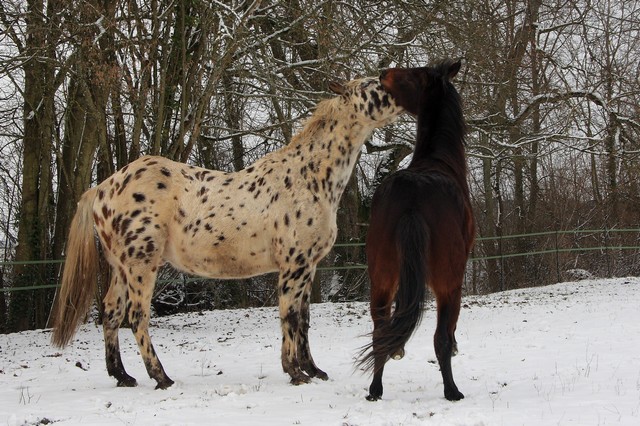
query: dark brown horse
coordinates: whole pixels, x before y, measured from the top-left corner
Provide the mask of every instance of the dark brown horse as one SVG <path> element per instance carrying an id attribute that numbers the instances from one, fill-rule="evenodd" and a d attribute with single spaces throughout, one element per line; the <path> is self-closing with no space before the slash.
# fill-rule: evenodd
<path id="1" fill-rule="evenodd" d="M 381 81 L 386 90 L 409 112 L 418 116 L 416 145 L 413 157 L 408 167 L 389 176 L 379 187 L 374 194 L 366 247 L 371 288 L 371 314 L 374 325 L 371 344 L 364 349 L 361 364 L 367 369 L 373 368 L 374 374 L 367 399 L 374 402 L 383 394 L 382 377 L 385 363 L 391 357 L 398 359 L 404 355 L 404 346 L 421 320 L 427 284 L 431 289 L 437 302 L 437 325 L 434 338 L 434 346 L 444 382 L 444 394 L 447 400 L 459 400 L 464 397 L 454 382 L 451 366 L 451 358 L 457 351 L 455 332 L 460 309 L 461 291 L 466 263 L 474 238 L 474 222 L 469 195 L 464 137 L 465 127 L 460 98 L 451 81 L 460 69 L 461 62 L 443 61 L 435 66 L 406 69 L 389 69 L 382 74 Z"/>

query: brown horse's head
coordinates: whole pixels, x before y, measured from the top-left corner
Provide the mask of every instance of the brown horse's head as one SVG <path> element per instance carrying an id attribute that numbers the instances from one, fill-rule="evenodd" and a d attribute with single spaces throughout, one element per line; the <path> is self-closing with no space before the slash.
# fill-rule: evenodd
<path id="1" fill-rule="evenodd" d="M 392 95 L 398 105 L 402 107 L 411 114 L 417 115 L 421 102 L 422 94 L 430 87 L 443 79 L 450 81 L 455 77 L 461 67 L 461 60 L 456 61 L 444 61 L 434 67 L 398 68 L 394 68 L 383 70 L 380 77 L 380 81 L 387 92 Z"/>

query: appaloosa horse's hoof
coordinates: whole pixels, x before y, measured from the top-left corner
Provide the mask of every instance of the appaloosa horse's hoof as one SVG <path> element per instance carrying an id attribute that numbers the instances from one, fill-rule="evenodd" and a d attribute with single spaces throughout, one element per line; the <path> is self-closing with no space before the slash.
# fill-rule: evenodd
<path id="1" fill-rule="evenodd" d="M 322 380 L 324 381 L 328 380 L 328 376 L 327 373 L 314 366 L 313 368 L 307 369 L 303 369 L 303 371 L 307 373 L 309 377 L 313 378 L 317 378 Z"/>
<path id="2" fill-rule="evenodd" d="M 168 378 L 167 379 L 159 382 L 158 383 L 155 388 L 156 390 L 160 389 L 164 389 L 163 390 L 168 388 L 174 384 L 174 381 Z"/>
<path id="3" fill-rule="evenodd" d="M 301 374 L 292 375 L 291 378 L 291 384 L 295 385 L 299 385 L 309 383 L 311 382 L 311 378 L 305 374 L 303 373 L 299 373 Z"/>
<path id="4" fill-rule="evenodd" d="M 329 378 L 327 373 L 319 369 L 315 376 L 316 377 L 324 381 L 327 381 Z"/>
<path id="5" fill-rule="evenodd" d="M 131 377 L 127 377 L 117 381 L 117 387 L 135 387 L 137 386 L 137 382 L 135 378 Z"/>

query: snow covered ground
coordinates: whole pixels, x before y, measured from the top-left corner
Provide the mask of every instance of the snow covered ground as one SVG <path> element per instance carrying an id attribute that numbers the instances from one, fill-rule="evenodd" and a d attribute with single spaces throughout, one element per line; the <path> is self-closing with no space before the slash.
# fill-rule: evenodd
<path id="1" fill-rule="evenodd" d="M 0 335 L 0 425 L 74 424 L 155 425 L 171 424 L 262 425 L 571 425 L 640 425 L 640 278 L 583 281 L 464 299 L 457 335 L 460 353 L 453 361 L 454 378 L 466 398 L 455 403 L 446 400 L 431 341 L 436 318 L 431 304 L 417 333 L 407 346 L 404 360 L 388 362 L 384 378 L 384 399 L 374 403 L 365 400 L 370 378 L 353 368 L 353 356 L 369 339 L 364 335 L 372 329 L 366 303 L 312 305 L 311 314 L 311 348 L 318 365 L 329 373 L 331 380 L 292 387 L 280 367 L 280 331 L 276 308 L 208 312 L 153 319 L 151 335 L 168 375 L 177 382 L 168 390 L 154 390 L 155 382 L 148 378 L 129 329 L 121 333 L 122 356 L 129 373 L 139 380 L 137 388 L 117 388 L 105 369 L 101 328 L 91 323 L 83 326 L 70 347 L 61 352 L 49 345 L 49 330 Z"/>

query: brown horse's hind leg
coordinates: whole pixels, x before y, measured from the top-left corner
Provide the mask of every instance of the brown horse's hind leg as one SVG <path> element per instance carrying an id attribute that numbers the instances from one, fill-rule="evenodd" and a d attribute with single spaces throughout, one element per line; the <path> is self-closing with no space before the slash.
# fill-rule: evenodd
<path id="1" fill-rule="evenodd" d="M 116 272 L 112 270 L 111 284 L 103 302 L 104 310 L 103 329 L 104 333 L 107 371 L 109 375 L 117 379 L 117 387 L 133 387 L 137 385 L 136 379 L 128 375 L 124 368 L 121 357 L 119 346 L 118 330 L 124 318 L 126 311 L 127 290 L 121 281 L 118 280 Z"/>
<path id="2" fill-rule="evenodd" d="M 370 401 L 376 401 L 382 398 L 383 390 L 382 379 L 385 365 L 388 359 L 388 352 L 383 346 L 381 333 L 391 320 L 391 310 L 395 293 L 397 292 L 399 275 L 397 254 L 395 250 L 395 244 L 390 244 L 386 242 L 390 238 L 383 238 L 377 242 L 373 241 L 384 234 L 379 231 L 371 233 L 373 228 L 370 228 L 367 238 L 367 257 L 369 261 L 369 274 L 371 285 L 370 313 L 372 318 L 373 324 L 371 351 L 373 358 L 373 377 L 369 389 L 369 395 L 365 398 Z M 380 221 L 377 229 L 379 229 Z"/>
<path id="3" fill-rule="evenodd" d="M 166 375 L 163 367 L 158 358 L 151 342 L 148 330 L 150 315 L 150 307 L 156 276 L 155 268 L 151 269 L 146 264 L 132 268 L 132 273 L 130 277 L 128 309 L 130 325 L 134 334 L 142 357 L 149 376 L 157 382 L 156 389 L 165 389 L 171 386 L 175 382 Z"/>
<path id="4" fill-rule="evenodd" d="M 382 397 L 383 389 L 382 379 L 387 358 L 383 349 L 379 347 L 379 331 L 383 324 L 387 323 L 390 319 L 390 310 L 391 300 L 376 301 L 372 299 L 371 306 L 371 313 L 374 325 L 374 329 L 372 335 L 372 349 L 374 356 L 373 378 L 369 388 L 369 395 L 365 398 L 370 401 L 377 401 Z"/>
<path id="5" fill-rule="evenodd" d="M 446 295 L 436 295 L 437 303 L 437 314 L 438 314 L 436 331 L 434 337 L 434 346 L 437 358 L 439 363 L 444 384 L 444 394 L 446 399 L 452 401 L 456 401 L 464 398 L 464 396 L 458 389 L 453 378 L 451 363 L 451 357 L 457 349 L 457 344 L 454 335 L 459 314 L 461 298 L 461 291 L 460 288 Z"/>
<path id="6" fill-rule="evenodd" d="M 310 351 L 308 332 L 310 325 L 310 320 L 309 301 L 311 290 L 312 279 L 306 286 L 301 299 L 300 316 L 300 322 L 299 333 L 297 339 L 297 345 L 298 357 L 301 368 L 310 377 L 316 377 L 322 380 L 328 380 L 328 374 L 318 368 L 314 361 Z"/>

